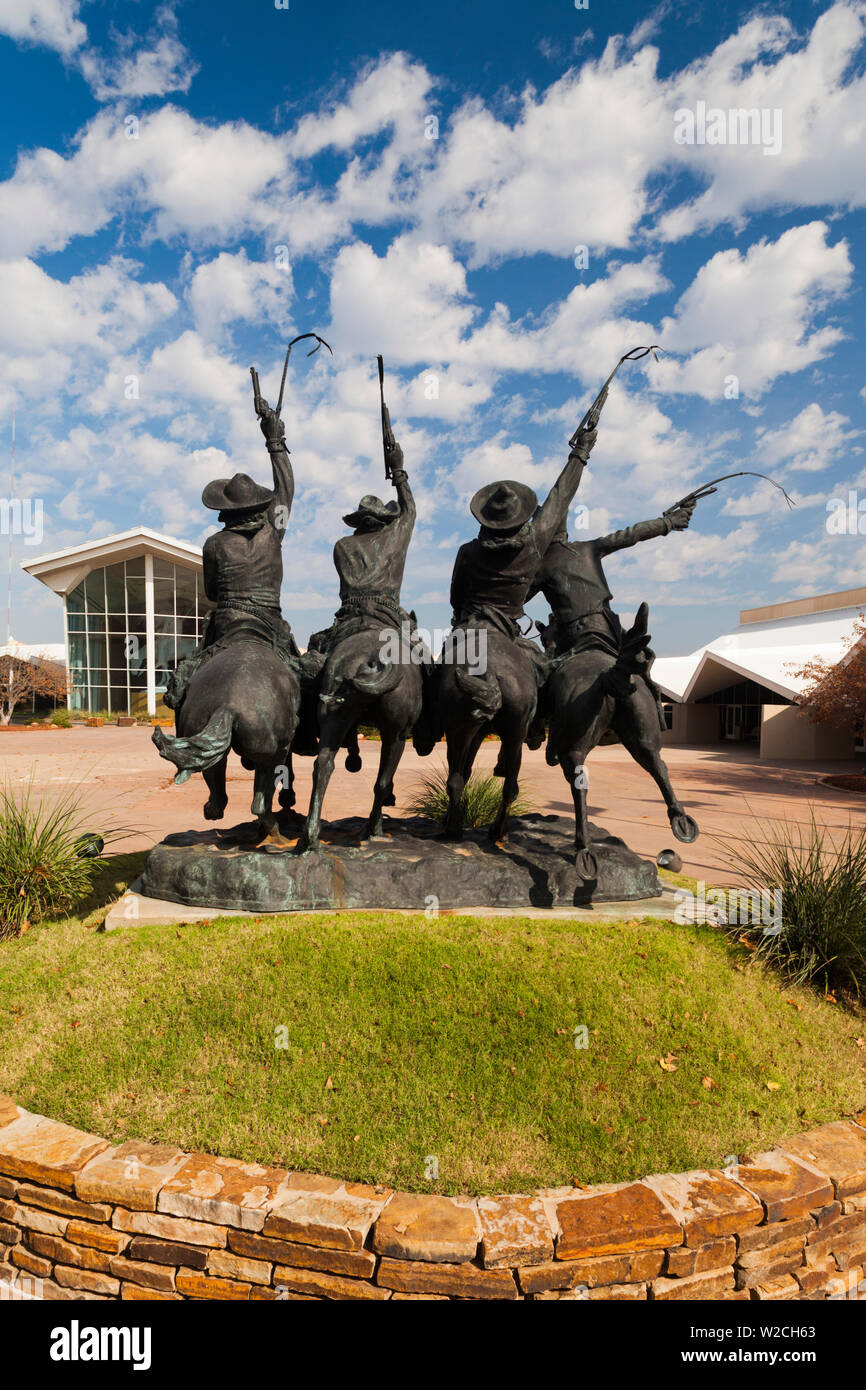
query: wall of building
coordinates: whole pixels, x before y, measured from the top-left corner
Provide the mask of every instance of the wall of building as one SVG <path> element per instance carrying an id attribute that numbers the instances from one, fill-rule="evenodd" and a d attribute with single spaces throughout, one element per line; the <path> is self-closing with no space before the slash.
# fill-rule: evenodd
<path id="1" fill-rule="evenodd" d="M 22 1110 L 0 1095 L 0 1296 L 58 1300 L 315 1299 L 383 1301 L 412 1299 L 573 1300 L 794 1300 L 866 1297 L 866 1110 L 853 1121 L 825 1125 L 731 1169 L 662 1175 L 611 1187 L 547 1189 L 529 1195 L 471 1199 L 401 1192 L 131 1141 L 113 1149 L 105 1140 Z"/>
<path id="2" fill-rule="evenodd" d="M 663 735 L 663 744 L 712 744 L 720 741 L 720 706 L 705 704 L 674 704 L 672 706 L 672 728 Z"/>
<path id="3" fill-rule="evenodd" d="M 766 759 L 797 759 L 817 761 L 848 760 L 855 756 L 855 735 L 824 725 L 817 725 L 801 714 L 798 706 L 764 705 L 762 709 L 760 756 Z"/>

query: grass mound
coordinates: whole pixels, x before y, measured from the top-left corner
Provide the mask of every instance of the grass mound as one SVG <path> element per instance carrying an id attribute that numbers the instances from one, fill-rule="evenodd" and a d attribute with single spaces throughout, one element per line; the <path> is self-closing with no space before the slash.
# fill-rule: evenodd
<path id="1" fill-rule="evenodd" d="M 69 920 L 0 944 L 0 1088 L 30 1108 L 119 1141 L 128 1136 L 421 1191 L 521 1191 L 540 1185 L 620 1180 L 654 1171 L 723 1165 L 730 1154 L 756 1153 L 785 1135 L 850 1113 L 866 1099 L 863 1019 L 798 986 L 783 984 L 750 952 L 710 928 L 646 921 L 591 925 L 539 920 L 406 916 L 369 913 L 224 920 L 209 925 L 133 929 L 102 935 Z"/>

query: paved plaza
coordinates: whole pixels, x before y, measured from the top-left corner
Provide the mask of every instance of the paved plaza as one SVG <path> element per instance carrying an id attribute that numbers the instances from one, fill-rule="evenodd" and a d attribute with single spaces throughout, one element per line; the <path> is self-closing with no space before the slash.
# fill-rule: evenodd
<path id="1" fill-rule="evenodd" d="M 725 848 L 719 836 L 755 835 L 755 821 L 808 823 L 811 808 L 832 833 L 866 823 L 866 796 L 822 785 L 825 773 L 856 770 L 861 763 L 758 762 L 757 753 L 745 747 L 669 747 L 664 753 L 682 803 L 701 825 L 701 838 L 692 846 L 677 846 L 670 832 L 662 800 L 649 776 L 639 769 L 620 745 L 596 749 L 589 757 L 589 807 L 592 820 L 623 839 L 637 852 L 654 858 L 662 848 L 676 847 L 683 857 L 684 872 L 711 882 L 724 880 Z M 182 786 L 173 785 L 171 767 L 157 756 L 149 727 L 106 727 L 7 733 L 0 736 L 0 773 L 20 785 L 32 776 L 37 794 L 47 794 L 71 783 L 79 784 L 95 830 L 126 830 L 111 846 L 118 852 L 149 847 L 171 832 L 209 827 L 201 812 L 206 794 L 202 778 L 195 776 Z M 341 757 L 327 793 L 327 819 L 368 812 L 379 752 L 379 742 L 361 740 L 363 769 L 352 776 L 344 770 Z M 540 811 L 571 815 L 571 799 L 560 769 L 546 767 L 542 750 L 524 752 L 522 786 Z M 424 771 L 444 763 L 444 745 L 439 745 L 430 758 L 422 760 L 408 746 L 396 778 L 397 815 L 407 809 Z M 248 820 L 253 777 L 230 754 L 228 776 L 229 803 L 224 826 Z M 298 807 L 305 811 L 310 792 L 312 760 L 296 760 Z M 492 770 L 499 743 L 484 743 L 476 766 Z"/>

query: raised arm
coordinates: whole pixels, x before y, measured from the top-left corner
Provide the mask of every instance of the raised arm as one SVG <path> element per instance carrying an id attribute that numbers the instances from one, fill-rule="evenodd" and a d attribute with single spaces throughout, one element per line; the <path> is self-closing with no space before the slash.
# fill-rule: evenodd
<path id="1" fill-rule="evenodd" d="M 565 526 L 569 507 L 579 486 L 591 450 L 596 440 L 596 430 L 583 430 L 569 456 L 566 464 L 543 503 L 538 507 L 532 519 L 532 523 L 539 551 L 544 554 L 555 534 Z"/>
<path id="2" fill-rule="evenodd" d="M 618 550 L 631 547 L 641 542 L 667 535 L 674 530 L 685 530 L 688 526 L 696 503 L 691 499 L 675 511 L 666 515 L 637 523 L 630 527 L 611 533 L 596 540 L 595 547 L 598 553 L 603 556 Z"/>
<path id="3" fill-rule="evenodd" d="M 282 420 L 263 398 L 257 398 L 256 409 L 271 460 L 275 495 L 270 510 L 271 522 L 281 534 L 287 527 L 294 494 L 294 479 L 289 454 L 285 440 L 285 427 Z"/>
<path id="4" fill-rule="evenodd" d="M 413 530 L 416 517 L 416 508 L 413 495 L 408 480 L 408 476 L 403 466 L 403 455 L 401 447 L 395 443 L 392 452 L 392 481 L 396 491 L 400 511 L 400 515 L 396 525 L 402 530 Z"/>

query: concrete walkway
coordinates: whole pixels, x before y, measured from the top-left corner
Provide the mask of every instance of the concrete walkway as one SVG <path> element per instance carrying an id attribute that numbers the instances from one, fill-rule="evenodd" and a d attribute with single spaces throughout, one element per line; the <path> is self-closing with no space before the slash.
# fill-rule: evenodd
<path id="1" fill-rule="evenodd" d="M 598 748 L 588 759 L 590 819 L 627 842 L 634 851 L 654 859 L 662 848 L 675 847 L 683 859 L 684 872 L 710 883 L 723 881 L 726 856 L 723 836 L 761 838 L 756 821 L 780 828 L 785 821 L 807 828 L 811 814 L 834 835 L 866 824 L 866 796 L 821 785 L 820 777 L 826 773 L 862 770 L 863 761 L 820 765 L 798 761 L 761 763 L 754 749 L 739 746 L 669 747 L 664 752 L 680 800 L 701 826 L 701 836 L 693 846 L 678 846 L 670 832 L 663 803 L 650 777 L 639 768 L 620 745 Z M 207 792 L 197 775 L 180 788 L 173 784 L 171 766 L 157 756 L 148 727 L 103 727 L 0 734 L 0 776 L 19 786 L 32 778 L 36 795 L 52 795 L 71 784 L 79 787 L 94 830 L 119 833 L 111 846 L 119 852 L 149 847 L 173 831 L 208 828 L 201 811 Z M 362 740 L 363 771 L 350 776 L 339 760 L 324 808 L 329 819 L 368 811 L 379 753 L 379 742 Z M 546 767 L 542 751 L 524 751 L 522 787 L 540 811 L 572 815 L 570 792 L 559 769 Z M 397 774 L 395 815 L 403 812 L 415 793 L 421 776 L 444 763 L 444 744 L 421 761 L 409 746 Z M 248 820 L 253 778 L 232 754 L 229 761 L 227 827 Z M 296 769 L 298 808 L 305 811 L 311 788 L 311 759 L 298 759 Z M 480 750 L 477 767 L 492 770 L 499 744 L 487 741 Z"/>

